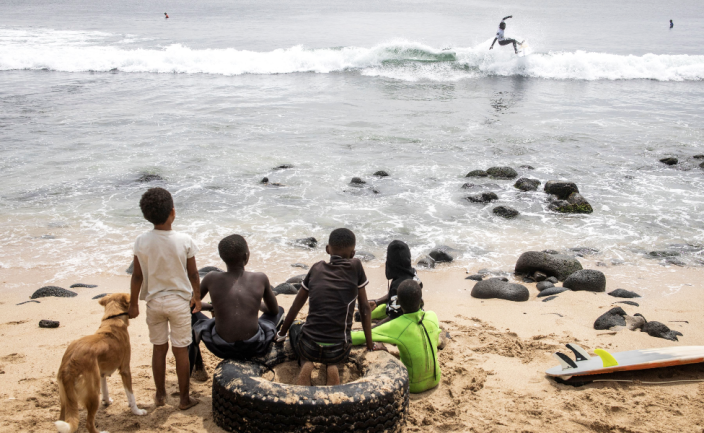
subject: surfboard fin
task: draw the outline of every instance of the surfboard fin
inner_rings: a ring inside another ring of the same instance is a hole
[[[601,358],[602,362],[604,368],[608,367],[617,366],[619,365],[615,358],[609,353],[606,351],[602,349],[595,349],[594,352]]]
[[[590,355],[581,347],[578,345],[569,343],[565,346],[570,349],[574,354],[577,362],[581,361],[585,361],[591,359]]]
[[[570,358],[566,355],[560,352],[556,352],[552,355],[558,360],[562,368],[562,370],[566,370],[572,368],[576,368],[578,367],[576,363]]]

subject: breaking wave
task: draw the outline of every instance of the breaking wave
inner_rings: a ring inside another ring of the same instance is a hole
[[[489,51],[487,42],[474,47],[463,47],[444,50],[405,40],[395,40],[370,47],[309,48],[298,46],[261,52],[231,48],[211,49],[193,49],[179,44],[151,47],[130,48],[134,35],[119,36],[96,32],[79,32],[44,30],[0,30],[0,70],[46,70],[68,72],[115,72],[168,73],[233,75],[250,74],[281,74],[303,72],[326,73],[352,71],[367,76],[376,76],[407,81],[429,80],[434,81],[453,81],[488,76],[521,76],[547,79],[608,80],[647,79],[666,81],[704,80],[704,55],[621,55],[581,51],[569,52],[535,52],[525,57],[516,57],[509,48]]]

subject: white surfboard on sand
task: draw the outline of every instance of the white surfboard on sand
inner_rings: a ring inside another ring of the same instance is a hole
[[[573,376],[579,376],[601,374],[622,371],[640,370],[704,362],[704,346],[688,346],[648,349],[609,353],[602,349],[595,349],[596,356],[591,356],[575,343],[566,345],[574,354],[575,360],[563,353],[557,352],[553,355],[561,364],[548,370],[545,373],[549,376],[556,376],[566,379]]]

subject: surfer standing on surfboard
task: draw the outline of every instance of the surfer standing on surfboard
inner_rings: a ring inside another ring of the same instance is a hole
[[[505,38],[504,35],[504,31],[506,27],[505,20],[513,17],[511,16],[507,16],[502,19],[497,32],[496,36],[489,49],[493,49],[494,43],[499,42],[499,45],[504,46],[504,45],[513,44],[514,50],[517,55],[518,53],[517,46],[524,42],[518,43],[515,39]]]

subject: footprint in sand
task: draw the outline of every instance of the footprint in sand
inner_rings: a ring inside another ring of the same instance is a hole
[[[8,363],[13,364],[24,362],[25,355],[16,353],[11,353],[13,354],[10,354],[0,358],[0,362],[1,361]]]
[[[2,326],[10,326],[23,324],[28,322],[28,320],[22,320],[18,321],[12,321],[2,324]]]

